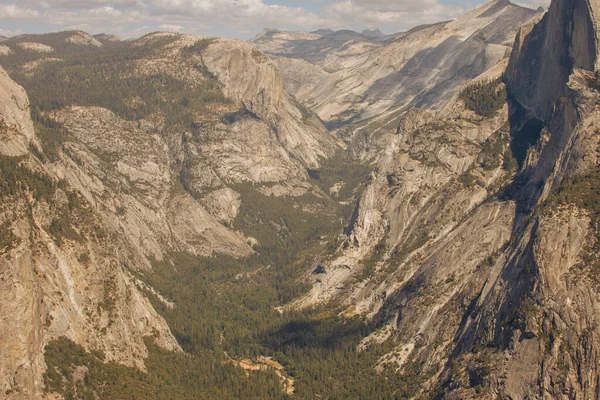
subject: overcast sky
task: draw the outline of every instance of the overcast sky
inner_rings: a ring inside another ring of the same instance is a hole
[[[379,28],[385,33],[399,32],[423,23],[429,23],[452,19],[485,2],[481,0],[281,0],[0,0],[0,35],[11,36],[23,33],[37,33],[75,29],[83,30],[94,34],[103,32],[116,34],[124,38],[137,37],[152,31],[165,30],[212,36],[234,37],[246,39],[253,37],[265,27],[289,30],[313,30],[322,28],[359,30]],[[520,4],[532,7],[547,6],[551,0],[519,0]]]

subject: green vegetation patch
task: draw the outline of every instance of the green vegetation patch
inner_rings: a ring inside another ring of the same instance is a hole
[[[44,201],[53,207],[57,206],[54,197],[58,190],[62,190],[68,202],[63,209],[54,210],[55,217],[46,228],[48,232],[59,246],[67,240],[79,241],[83,239],[82,235],[73,228],[79,220],[89,220],[91,212],[76,192],[69,189],[66,181],[55,181],[45,174],[33,171],[25,165],[25,159],[21,157],[14,157],[0,156],[0,198],[5,199],[16,196],[30,197],[39,202]]]
[[[360,318],[346,318],[339,316],[343,309],[333,306],[311,310],[280,313],[275,309],[306,293],[307,287],[298,283],[298,278],[320,256],[330,255],[333,233],[339,233],[341,212],[338,202],[308,194],[298,198],[265,196],[250,184],[234,186],[244,199],[240,212],[233,225],[261,241],[256,254],[243,260],[221,255],[202,258],[183,253],[172,253],[163,261],[154,261],[153,271],[136,274],[176,306],[171,308],[152,293],[146,293],[157,311],[165,318],[185,354],[167,352],[158,348],[148,339],[149,357],[145,362],[148,373],[105,361],[99,353],[87,352],[65,339],[50,343],[46,349],[47,372],[44,377],[47,391],[62,394],[67,399],[109,398],[118,399],[287,399],[280,380],[271,370],[248,373],[234,365],[234,360],[271,356],[285,367],[287,374],[295,380],[294,399],[330,398],[408,399],[412,397],[423,382],[430,376],[420,363],[408,363],[402,375],[390,368],[379,374],[372,372],[378,360],[393,349],[392,341],[373,347],[361,353],[355,349],[362,339],[377,328]],[[105,293],[105,302],[100,306],[109,310],[113,307],[110,293]],[[312,213],[306,210],[319,206],[326,212]]]
[[[264,195],[248,184],[234,187],[245,201],[233,226],[259,238],[260,244],[255,255],[240,260],[225,256],[202,258],[183,253],[173,253],[164,261],[154,263],[153,271],[139,276],[176,306],[170,307],[148,292],[153,305],[167,321],[179,343],[192,360],[201,359],[213,366],[200,372],[205,375],[204,388],[216,393],[223,389],[222,366],[229,359],[256,359],[259,355],[271,356],[285,367],[287,372],[295,381],[295,398],[302,399],[328,398],[333,399],[360,398],[381,399],[410,398],[427,376],[419,364],[409,365],[406,375],[398,374],[393,368],[380,374],[374,374],[373,369],[380,357],[392,350],[393,343],[378,345],[365,352],[357,352],[356,345],[375,328],[360,318],[342,318],[339,313],[344,309],[332,306],[310,310],[281,313],[275,308],[284,305],[304,294],[308,288],[298,283],[298,278],[318,257],[331,251],[330,243],[320,238],[338,230],[334,222],[340,214],[313,214],[302,211],[302,204],[320,204],[324,207],[334,207],[335,202],[308,195],[297,198],[277,198]],[[269,399],[285,398],[279,383],[276,391],[265,394],[264,389],[248,385],[242,398]],[[235,375],[225,375],[235,380],[241,379]],[[236,385],[246,384],[242,378]]]
[[[475,112],[479,115],[488,118],[492,117],[507,103],[507,92],[506,87],[502,84],[500,79],[491,81],[487,81],[471,85],[465,88],[460,92],[459,97],[465,104],[468,109]]]
[[[197,41],[192,45],[184,47],[183,49],[183,53],[186,54],[191,54],[202,55],[205,50],[212,44],[216,42],[216,38],[204,38],[206,39],[201,39]]]
[[[75,231],[71,225],[70,218],[54,218],[48,228],[48,232],[52,235],[57,245],[60,246],[67,240],[77,241],[81,241],[82,239],[78,232]]]
[[[309,169],[308,173],[313,182],[319,186],[325,193],[329,194],[331,188],[338,183],[342,184],[339,192],[332,194],[336,199],[343,200],[352,199],[358,188],[358,194],[363,189],[367,181],[368,176],[373,171],[373,166],[369,164],[353,160],[346,154],[340,151],[330,158],[322,160],[320,168],[315,170]]]
[[[257,253],[243,260],[220,255],[202,258],[183,253],[172,253],[162,261],[154,261],[153,270],[135,274],[176,306],[172,308],[151,292],[146,293],[155,308],[165,319],[185,353],[167,352],[157,347],[151,337],[146,340],[150,355],[145,362],[147,373],[110,362],[100,353],[87,351],[65,338],[49,343],[44,351],[48,370],[43,377],[47,392],[61,394],[68,399],[286,399],[280,378],[271,370],[248,373],[234,364],[234,360],[270,356],[282,364],[295,382],[295,399],[330,398],[409,399],[427,378],[421,364],[408,364],[403,375],[391,368],[379,374],[372,372],[378,360],[393,349],[391,341],[361,353],[355,349],[362,339],[376,328],[360,318],[339,317],[342,308],[331,307],[282,314],[276,309],[305,294],[308,288],[297,280],[317,259],[332,254],[336,248],[335,238],[350,215],[353,204],[344,207],[332,199],[311,194],[295,198],[267,196],[248,183],[232,186],[243,197],[242,205],[233,227],[258,240]],[[194,115],[212,103],[226,103],[220,84],[208,71],[200,57],[212,40],[201,40],[183,50],[183,56],[199,60],[194,67],[205,78],[193,85],[163,73],[149,75],[133,74],[138,61],[159,53],[159,47],[176,38],[169,37],[138,48],[127,43],[95,51],[57,50],[53,55],[63,61],[43,64],[29,76],[19,71],[23,61],[37,56],[32,54],[4,57],[14,78],[28,90],[32,100],[36,125],[45,157],[51,161],[58,159],[61,146],[69,138],[62,126],[47,117],[51,111],[74,105],[104,107],[129,120],[152,118],[157,114],[165,115],[167,127],[194,127]],[[0,175],[0,189],[8,195],[26,192],[49,201],[60,188],[69,201],[46,228],[59,244],[87,234],[74,230],[87,207],[62,184],[29,171],[18,161],[8,160]],[[313,182],[326,192],[341,181],[338,200],[351,200],[358,197],[372,166],[349,161],[341,153],[323,162],[321,168],[309,172]],[[112,315],[115,308],[115,281],[106,280],[103,300],[98,307]],[[303,118],[313,118],[308,110],[303,110]],[[104,238],[106,233],[99,229],[95,236]],[[89,262],[89,257],[81,255],[82,262]],[[263,55],[255,54],[258,62]]]
[[[200,357],[192,357],[184,354],[168,352],[157,347],[149,337],[146,342],[150,355],[145,362],[148,372],[144,373],[136,368],[127,367],[113,362],[105,362],[104,355],[98,352],[88,352],[68,339],[61,338],[48,344],[45,349],[45,360],[48,368],[44,375],[45,392],[50,393],[61,393],[66,400],[76,399],[89,400],[101,399],[166,400],[189,399],[284,399],[278,378],[273,371],[257,371],[247,376],[244,371],[206,352]]]
[[[489,171],[495,170],[501,166],[507,171],[514,171],[519,167],[516,159],[512,152],[511,145],[510,128],[508,123],[506,125],[489,137],[485,142],[479,155],[478,160],[479,163],[484,170]]]
[[[34,154],[43,161],[47,160],[51,162],[55,162],[59,160],[59,155],[63,145],[68,139],[67,133],[62,124],[55,120],[42,114],[35,107],[31,112],[31,116],[34,123],[35,132],[40,141],[43,153],[43,155],[37,154],[37,150],[33,147],[32,148]]]
[[[29,193],[36,201],[45,200],[51,200],[59,184],[47,176],[33,171],[27,167],[23,165],[25,159],[21,157],[16,157],[0,156],[0,198],[5,198],[26,193]]]
[[[580,208],[586,209],[590,211],[596,216],[600,216],[600,168],[596,167],[587,173],[570,177],[564,180],[560,186],[554,191],[547,201],[547,204],[554,205],[561,205],[573,204]]]
[[[240,210],[233,224],[235,228],[257,239],[261,245],[259,252],[274,262],[279,264],[291,261],[298,252],[308,249],[319,243],[320,237],[337,233],[341,230],[343,218],[340,205],[336,202],[328,198],[320,198],[312,194],[308,194],[298,197],[287,196],[279,197],[264,195],[249,183],[233,185],[232,189],[239,193],[243,199]],[[317,213],[309,211],[311,209],[318,210]]]
[[[431,376],[419,362],[407,362],[401,374],[392,366],[379,373],[373,371],[379,359],[393,350],[393,344],[390,340],[382,345],[374,345],[366,351],[357,351],[356,347],[359,341],[374,329],[358,319],[344,319],[338,315],[339,309],[322,312],[315,310],[311,314],[283,324],[279,329],[269,332],[266,338],[266,344],[274,353],[276,358],[287,368],[289,374],[296,379],[296,398],[303,399],[411,399],[423,383]]]
[[[192,66],[204,77],[193,82],[187,82],[162,72],[147,74],[136,72],[140,62],[158,56],[164,46],[177,40],[177,36],[159,38],[144,46],[127,43],[116,46],[110,46],[94,52],[65,50],[52,54],[61,61],[43,62],[31,74],[21,72],[22,65],[31,60],[32,55],[19,52],[2,58],[12,78],[26,89],[31,100],[33,109],[40,114],[74,105],[85,106],[98,106],[111,110],[126,120],[139,120],[151,117],[158,113],[166,117],[168,126],[181,125],[188,127],[192,125],[195,112],[205,110],[209,104],[230,102],[223,94],[221,85],[215,77],[208,71],[203,63],[199,62]],[[188,56],[204,50],[210,43],[210,39],[203,39],[183,50],[184,56]]]

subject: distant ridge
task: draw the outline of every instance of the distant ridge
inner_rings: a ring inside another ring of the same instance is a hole
[[[121,40],[120,36],[102,33],[100,34],[93,35],[94,38],[100,41],[107,42],[116,42],[121,41]]]

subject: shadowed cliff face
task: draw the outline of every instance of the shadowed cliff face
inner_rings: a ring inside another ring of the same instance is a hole
[[[597,42],[596,23],[594,19],[595,12],[588,1],[555,2],[551,6],[548,12],[539,23],[523,27],[517,37],[506,76],[508,84],[515,99],[536,114],[539,118],[547,120],[553,115],[553,107],[560,96],[565,96],[567,91],[566,85],[573,70],[578,68],[594,70],[596,62]]]
[[[507,85],[511,94],[510,107],[519,111],[512,114],[513,126],[512,138],[513,144],[530,140],[523,165],[513,181],[512,191],[518,204],[517,221],[513,232],[514,244],[508,248],[509,261],[502,269],[506,289],[494,288],[482,313],[466,336],[475,342],[482,339],[486,324],[494,334],[494,340],[504,348],[515,351],[507,367],[510,372],[504,384],[505,390],[513,397],[520,398],[537,393],[554,398],[565,392],[577,398],[597,398],[600,394],[598,363],[600,352],[600,327],[596,318],[598,307],[598,285],[593,277],[599,265],[587,255],[596,247],[598,218],[594,195],[575,183],[582,180],[596,186],[598,127],[597,54],[597,16],[594,2],[585,1],[558,1],[553,2],[546,16],[534,28],[524,28],[517,41],[506,76]],[[519,322],[513,330],[505,330],[517,314]],[[526,136],[538,130],[537,136]],[[528,371],[520,376],[517,371]]]

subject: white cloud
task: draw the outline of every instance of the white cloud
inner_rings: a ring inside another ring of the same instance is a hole
[[[194,18],[203,22],[220,22],[239,30],[251,30],[255,31],[265,26],[276,27],[292,27],[298,29],[304,27],[312,28],[320,22],[320,17],[304,8],[265,4],[262,0],[153,0],[151,4],[154,9],[152,15],[156,16],[161,15],[184,19]]]
[[[45,25],[47,30],[61,30],[70,27],[86,27],[90,33],[108,32],[127,37],[138,35],[140,31],[161,30],[196,33],[205,35],[251,37],[264,27],[294,30],[312,30],[320,28],[343,29],[381,28],[389,33],[411,28],[417,25],[451,19],[465,13],[469,7],[451,6],[436,0],[298,0],[296,6],[267,3],[263,0],[0,0],[8,4],[0,5],[0,19],[7,30],[20,29],[19,22]],[[530,6],[548,5],[549,0],[527,0]],[[464,0],[471,6],[483,2]]]
[[[434,6],[438,6],[438,0],[415,0],[393,1],[371,0],[352,0],[352,3],[362,8],[382,12],[420,12]]]
[[[161,31],[178,32],[182,30],[183,30],[184,27],[180,25],[164,24],[162,24],[157,28]]]
[[[339,0],[325,7],[324,11],[329,18],[338,20],[339,23],[349,24],[354,27],[365,26],[370,28],[379,27],[389,32],[407,29],[421,24],[432,23],[451,19],[463,14],[468,10],[463,8],[441,4],[437,0],[405,1],[390,2],[379,0]]]
[[[134,7],[144,7],[144,0],[19,0],[18,4],[39,9],[87,9],[96,8],[100,6],[108,6],[121,8],[125,7],[129,8]]]
[[[0,19],[27,19],[36,18],[40,14],[36,9],[23,8],[13,4],[7,5],[0,5]]]

